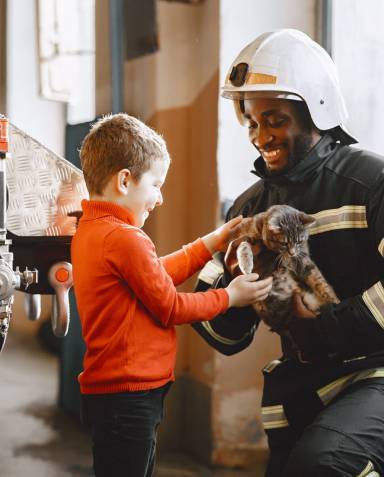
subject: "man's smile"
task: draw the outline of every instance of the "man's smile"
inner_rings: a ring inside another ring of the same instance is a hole
[[[283,152],[284,147],[282,146],[278,146],[276,147],[265,149],[260,149],[259,151],[263,158],[267,163],[274,163],[279,161]]]

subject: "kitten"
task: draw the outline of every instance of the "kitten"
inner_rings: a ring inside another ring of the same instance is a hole
[[[306,307],[316,315],[319,311],[320,306],[329,303],[339,303],[337,296],[309,256],[308,244],[309,228],[315,221],[313,217],[286,205],[274,205],[264,212],[243,220],[236,237],[228,249],[225,259],[229,271],[234,275],[241,273],[246,274],[253,272],[259,273],[260,279],[273,276],[272,290],[269,295],[264,301],[255,303],[253,306],[261,319],[274,331],[287,335],[289,323],[293,317],[292,302],[293,293],[299,293]]]

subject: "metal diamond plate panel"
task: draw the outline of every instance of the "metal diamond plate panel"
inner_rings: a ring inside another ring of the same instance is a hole
[[[74,235],[76,227],[76,217],[67,216],[71,212],[81,211],[81,200],[89,197],[85,184],[82,172],[68,161],[56,154],[10,123],[9,128],[10,158],[6,160],[6,166],[8,197],[8,204],[6,220],[7,230],[19,236],[53,236]]]

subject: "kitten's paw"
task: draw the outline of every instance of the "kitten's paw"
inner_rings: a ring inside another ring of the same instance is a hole
[[[239,267],[243,274],[248,274],[252,273],[253,267],[253,254],[251,246],[249,243],[244,241],[240,243],[236,251]]]

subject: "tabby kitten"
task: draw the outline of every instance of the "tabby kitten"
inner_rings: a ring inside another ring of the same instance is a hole
[[[269,295],[264,301],[255,303],[253,306],[259,316],[272,330],[282,334],[288,329],[289,323],[293,317],[292,304],[293,293],[299,293],[306,307],[316,315],[319,311],[320,306],[329,303],[339,303],[338,297],[309,256],[308,244],[309,228],[314,222],[314,218],[287,205],[275,205],[265,211],[243,221],[235,239],[228,250],[225,259],[228,269],[235,275],[240,273],[247,274],[254,272],[258,273],[261,279],[269,276],[273,277],[272,289]]]

